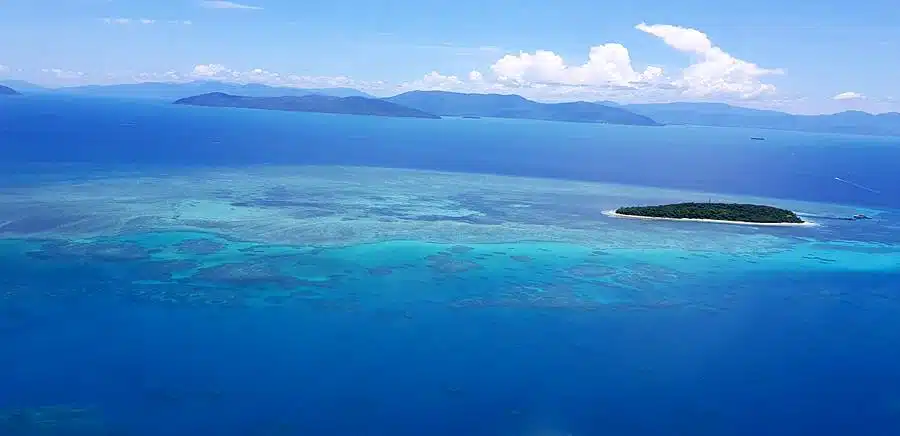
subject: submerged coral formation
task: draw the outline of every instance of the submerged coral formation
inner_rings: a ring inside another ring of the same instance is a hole
[[[598,304],[673,307],[670,286],[711,282],[721,267],[739,275],[790,270],[800,264],[826,271],[892,271],[900,268],[899,236],[877,227],[858,226],[835,242],[827,225],[811,230],[779,229],[777,233],[753,229],[671,225],[645,226],[640,222],[606,219],[601,212],[625,199],[656,202],[668,198],[697,198],[699,194],[653,189],[491,176],[475,180],[465,175],[384,169],[311,167],[293,168],[264,167],[235,171],[225,169],[176,172],[165,177],[108,171],[73,186],[51,179],[0,191],[0,234],[9,252],[4,255],[39,277],[48,277],[52,268],[77,268],[79,275],[68,283],[28,293],[29,283],[5,283],[4,299],[116,297],[135,302],[226,307],[309,305],[351,307],[376,300],[406,302],[421,299],[459,306],[593,307]],[[793,202],[793,210],[836,211],[840,206]],[[102,290],[93,282],[117,282],[114,290]],[[141,202],[102,200],[140,195]],[[428,295],[417,290],[433,287]]]
[[[32,408],[0,410],[0,434],[11,436],[111,436],[121,434],[108,427],[96,409],[84,408],[65,405],[55,405]]]

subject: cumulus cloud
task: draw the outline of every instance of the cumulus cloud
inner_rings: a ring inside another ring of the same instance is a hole
[[[419,87],[450,90],[467,89],[477,92],[485,90],[520,93],[548,99],[587,98],[610,98],[627,93],[631,98],[654,99],[706,98],[753,99],[775,92],[775,86],[764,81],[765,76],[782,74],[782,70],[765,68],[733,56],[714,44],[707,35],[699,30],[670,25],[650,25],[641,22],[636,29],[659,38],[670,47],[678,51],[691,54],[696,60],[684,69],[668,72],[659,66],[649,65],[637,69],[628,49],[621,44],[612,42],[590,47],[586,62],[573,64],[551,50],[507,54],[488,66],[486,74],[476,71],[468,74],[468,79],[432,72],[419,80],[402,84],[404,88]]]
[[[42,73],[49,74],[54,76],[58,79],[67,80],[82,79],[85,75],[85,73],[78,71],[73,71],[56,68],[46,68],[41,70]]]
[[[278,86],[308,88],[331,87],[353,87],[363,89],[378,89],[386,87],[383,81],[364,81],[354,80],[345,76],[313,76],[288,73],[281,73],[259,68],[255,68],[247,70],[238,70],[232,69],[222,64],[196,64],[189,72],[181,74],[169,72],[163,77],[158,78],[169,81],[208,80],[215,80],[239,83],[254,83]]]
[[[684,70],[681,78],[675,81],[676,85],[682,87],[686,94],[697,97],[704,97],[726,95],[734,95],[744,99],[755,98],[775,91],[775,86],[762,81],[762,77],[784,73],[779,69],[767,69],[750,62],[736,58],[713,44],[706,34],[695,29],[663,24],[651,25],[640,23],[635,28],[662,39],[667,45],[679,51],[699,55],[700,61],[691,65]]]
[[[594,100],[617,98],[611,93],[626,91],[633,94],[641,90],[631,87],[623,87],[607,86],[601,87],[558,85],[538,83],[521,84],[513,82],[499,82],[491,73],[485,74],[476,70],[470,72],[463,77],[452,75],[444,75],[436,71],[431,72],[416,80],[403,83],[389,90],[396,93],[417,90],[427,90],[475,93],[516,94],[528,98],[547,101]]]
[[[628,86],[656,79],[661,76],[662,70],[657,67],[647,67],[642,73],[634,70],[628,50],[620,44],[610,43],[591,48],[587,62],[581,65],[571,66],[566,64],[561,56],[551,51],[539,50],[532,53],[523,52],[516,55],[506,55],[494,63],[490,68],[498,82],[518,86],[526,86],[534,84],[577,86],[604,86],[609,85]]]
[[[199,64],[194,67],[192,71],[192,75],[199,77],[220,77],[224,74],[230,73],[231,71],[221,64]]]
[[[220,0],[205,0],[200,2],[203,7],[215,9],[236,9],[255,10],[259,10],[263,8],[261,7],[238,3],[230,1]]]
[[[434,90],[458,92],[467,92],[484,93],[488,92],[499,93],[511,93],[513,89],[503,84],[492,81],[486,80],[483,74],[478,71],[470,71],[465,78],[453,75],[444,75],[436,71],[432,71],[417,80],[407,82],[400,84],[393,89],[394,92],[404,92],[414,90]]]
[[[846,100],[860,100],[865,99],[865,96],[861,94],[856,92],[849,91],[847,92],[843,92],[836,95],[832,97],[833,100],[837,100],[841,101]]]

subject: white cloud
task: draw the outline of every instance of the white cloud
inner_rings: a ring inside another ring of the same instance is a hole
[[[636,25],[637,29],[660,38],[668,45],[676,50],[699,55],[700,61],[691,65],[684,70],[681,78],[675,81],[675,85],[684,89],[685,94],[694,97],[704,97],[728,95],[745,99],[756,98],[775,91],[775,85],[762,83],[762,78],[767,75],[784,74],[781,69],[766,69],[747,61],[736,58],[713,44],[706,34],[698,30],[670,25],[650,25],[643,23]]]
[[[152,74],[146,73],[142,76],[138,75],[136,77],[153,77],[157,80],[164,80],[173,82],[194,80],[216,80],[237,83],[254,83],[279,86],[304,88],[351,87],[362,89],[381,89],[386,87],[385,83],[381,81],[363,81],[355,80],[345,76],[312,76],[275,72],[260,68],[256,68],[244,71],[229,68],[222,64],[197,64],[188,72],[183,74],[170,71],[164,74]]]
[[[773,94],[776,86],[762,81],[765,76],[781,74],[782,70],[762,68],[753,63],[736,58],[713,44],[707,35],[698,30],[669,25],[649,25],[642,23],[635,28],[658,37],[675,50],[692,54],[698,59],[682,70],[669,75],[662,67],[650,65],[638,70],[634,65],[630,51],[620,43],[608,43],[591,47],[586,61],[579,64],[568,63],[561,55],[549,50],[507,54],[489,66],[487,75],[477,72],[469,73],[468,80],[433,72],[419,80],[403,84],[400,88],[411,89],[417,86],[429,89],[512,92],[547,100],[580,98],[589,99],[616,98],[663,101],[688,98],[697,99],[709,98],[747,100]]]
[[[9,68],[6,66],[2,64],[0,64],[0,74],[4,73],[9,71]]]
[[[304,88],[318,88],[349,87],[369,90],[390,89],[383,81],[365,81],[355,80],[345,76],[313,76],[276,72],[260,68],[255,68],[247,70],[237,70],[218,63],[196,64],[188,70],[181,71],[171,70],[163,72],[144,72],[124,71],[99,75],[88,75],[77,72],[72,72],[56,69],[44,69],[44,73],[55,75],[57,79],[80,79],[79,83],[101,83],[106,84],[152,82],[164,82],[181,83],[198,80],[207,81],[219,81],[231,83],[246,84],[254,83],[274,86]]]
[[[103,18],[102,21],[107,24],[128,25],[133,24],[137,24],[150,25],[154,24],[158,21],[154,19],[144,18],[135,19],[129,18],[109,18]]]
[[[54,76],[58,79],[67,80],[82,79],[85,75],[85,73],[77,71],[73,71],[56,68],[46,68],[41,70],[42,73],[49,74]]]
[[[107,24],[113,24],[126,25],[131,24],[132,20],[128,18],[103,18],[103,21]]]
[[[843,92],[836,95],[831,98],[834,100],[859,100],[867,98],[862,94],[855,92],[849,91],[847,92]]]
[[[422,80],[423,87],[432,88],[454,88],[463,85],[463,82],[456,76],[445,76],[435,71],[432,71],[424,76]]]
[[[181,75],[177,72],[173,70],[161,73],[142,73],[134,74],[131,78],[133,82],[155,82],[159,81],[170,82],[177,82],[183,80]],[[108,75],[108,79],[112,82],[119,78],[115,75]]]
[[[528,96],[527,89],[522,90],[514,88],[492,80],[486,80],[484,74],[478,71],[470,71],[465,78],[453,75],[444,75],[436,71],[432,71],[418,80],[402,83],[396,86],[383,89],[389,93],[398,93],[415,90],[432,90],[473,93],[498,93],[507,94],[516,92]]]
[[[192,75],[198,77],[220,77],[224,74],[232,71],[228,69],[223,65],[221,64],[201,64],[195,66],[192,71]]]
[[[587,63],[578,66],[567,65],[561,56],[551,51],[539,50],[532,53],[523,52],[516,55],[506,55],[494,63],[490,68],[498,82],[520,87],[538,84],[574,86],[629,86],[639,83],[653,80],[661,76],[662,70],[657,67],[648,67],[642,72],[636,72],[632,66],[629,51],[622,44],[610,43],[591,48]]]
[[[219,0],[205,0],[200,3],[203,7],[215,9],[236,9],[259,10],[264,8],[255,6],[237,3],[231,1]]]

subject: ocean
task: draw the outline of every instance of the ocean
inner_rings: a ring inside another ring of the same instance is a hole
[[[890,138],[680,126],[641,127],[488,119],[421,120],[186,107],[105,99],[28,97],[0,101],[0,435],[317,435],[352,436],[871,435],[900,435],[900,259],[900,138]],[[798,211],[818,226],[776,228],[612,218],[602,213],[622,205],[708,200],[760,202]],[[858,212],[873,220],[840,220]]]

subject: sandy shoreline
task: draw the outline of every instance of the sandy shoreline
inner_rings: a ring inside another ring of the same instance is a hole
[[[772,227],[808,227],[817,226],[818,224],[808,221],[801,223],[761,223],[737,221],[718,220],[708,219],[678,218],[652,217],[618,214],[615,210],[603,211],[603,214],[611,217],[620,218],[655,220],[675,221],[682,222],[699,222],[708,223],[727,224]]]

